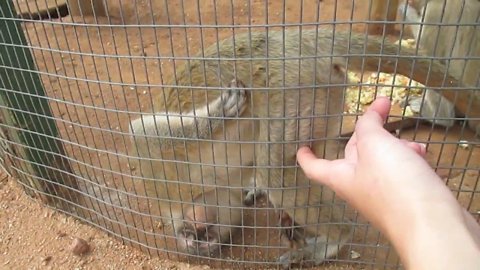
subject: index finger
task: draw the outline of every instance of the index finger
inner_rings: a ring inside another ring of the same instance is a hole
[[[306,147],[301,147],[297,152],[297,160],[302,169],[307,177],[312,180],[325,184],[328,182],[329,174],[329,166],[331,162],[327,160],[317,158],[310,148]]]
[[[379,132],[381,129],[384,132],[386,132],[383,127],[387,117],[390,110],[391,104],[389,99],[385,97],[378,97],[370,106],[364,114],[364,115],[359,118],[355,127],[355,131],[358,141],[362,137],[372,133]]]

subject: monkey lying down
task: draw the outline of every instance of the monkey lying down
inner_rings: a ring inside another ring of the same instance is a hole
[[[217,252],[221,244],[228,244],[236,229],[243,225],[242,207],[246,206],[244,190],[255,187],[246,197],[249,202],[259,190],[267,191],[269,201],[281,215],[279,224],[287,227],[283,238],[290,249],[278,259],[287,268],[290,264],[308,261],[319,264],[328,258],[334,257],[351,238],[352,228],[344,216],[342,205],[335,204],[333,191],[310,181],[296,165],[296,150],[303,145],[309,145],[317,155],[333,159],[339,151],[337,138],[340,131],[343,108],[343,97],[347,80],[345,69],[392,72],[408,76],[432,89],[458,86],[459,82],[447,74],[443,65],[435,61],[414,57],[418,54],[412,49],[398,47],[380,39],[352,33],[344,33],[321,30],[288,30],[284,32],[240,34],[205,49],[203,60],[193,60],[177,69],[175,85],[164,89],[154,100],[154,114],[145,114],[131,122],[132,152],[138,155],[138,165],[148,196],[158,198],[162,218],[171,222],[179,247],[188,253],[210,256]],[[455,90],[441,92],[445,97],[454,100]]]
[[[480,74],[480,31],[478,24],[480,17],[480,0],[410,0],[401,2],[398,8],[401,18],[405,17],[405,22],[410,23],[405,26],[413,35],[417,43],[427,56],[443,57],[445,62],[449,62],[449,73],[455,73],[461,80],[464,85],[472,88],[468,91],[463,90],[457,93],[461,98],[454,103],[447,100],[434,91],[426,91],[425,98],[414,99],[409,102],[413,103],[422,104],[421,116],[436,124],[448,127],[454,125],[456,115],[467,118],[468,126],[480,137],[480,91],[478,90]],[[467,103],[463,103],[466,99]]]

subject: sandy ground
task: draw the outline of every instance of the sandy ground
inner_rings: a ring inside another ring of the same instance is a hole
[[[66,152],[73,159],[72,166],[82,182],[82,191],[89,194],[91,210],[87,213],[87,224],[49,209],[26,197],[14,181],[5,177],[0,177],[0,268],[16,268],[113,269],[204,269],[209,267],[197,264],[207,264],[218,268],[239,267],[237,263],[199,260],[161,251],[172,241],[162,237],[163,229],[148,215],[155,212],[151,202],[140,197],[136,184],[128,176],[132,174],[124,157],[126,137],[122,132],[127,130],[126,124],[132,116],[127,113],[148,110],[150,94],[155,94],[156,88],[147,85],[159,85],[172,74],[173,62],[167,57],[188,55],[221,38],[231,35],[231,30],[225,29],[219,31],[175,28],[89,27],[43,23],[26,23],[24,27],[30,44],[35,47],[33,51],[48,97],[55,98],[50,103],[63,139],[67,141]],[[323,0],[318,20],[316,7],[317,0],[285,1],[286,18],[280,17],[283,1],[251,1],[251,7],[239,1],[221,1],[214,7],[211,1],[201,1],[202,15],[197,14],[197,1],[169,1],[168,16],[162,1],[136,1],[137,5],[125,4],[122,17],[115,1],[111,0],[109,7],[112,22],[143,23],[170,24],[232,24],[228,17],[220,14],[232,14],[236,24],[266,24],[265,14],[268,7],[268,23],[298,22],[302,13],[302,22],[329,21],[335,19],[339,21],[363,19],[366,13],[365,1],[358,1],[354,8],[351,1],[340,1],[336,6],[333,0]],[[480,152],[478,148],[456,146],[459,140],[472,140],[472,134],[457,127],[447,133],[442,129],[433,129],[428,126],[420,126],[418,132],[408,131],[402,133],[402,137],[430,143],[428,159],[466,207],[473,213],[480,211],[479,178]],[[257,244],[257,248],[228,247],[222,253],[222,259],[268,262],[279,256],[279,251],[268,249],[269,246],[280,246],[273,211],[260,208],[245,210],[246,221],[265,228],[245,230],[239,238],[243,238],[246,244]],[[365,262],[354,267],[392,268],[398,264],[398,258],[385,240],[350,208],[346,214],[358,222],[352,244],[341,253],[339,260],[350,263]],[[85,239],[93,249],[84,256],[75,256],[68,248],[74,237]],[[352,267],[347,264],[331,263],[317,269],[347,269]],[[353,27],[353,31],[362,31],[363,26],[359,23]],[[102,55],[118,55],[130,57],[102,57]],[[71,18],[63,18],[63,22],[72,22]],[[349,29],[345,23],[337,28]],[[151,3],[155,13],[149,13]],[[165,56],[161,60],[152,56]],[[110,237],[103,231],[112,232]],[[127,247],[118,239],[126,241]],[[267,205],[264,201],[258,207]],[[251,17],[247,16],[249,8]]]
[[[37,201],[26,196],[20,186],[3,172],[0,172],[0,178],[0,269],[7,269],[192,269],[190,265],[158,258],[151,258],[137,249],[127,246],[96,229],[73,218],[46,207]],[[74,238],[81,238],[87,241],[91,249],[88,253],[78,256],[73,253],[70,248]],[[208,269],[202,266],[193,269]]]

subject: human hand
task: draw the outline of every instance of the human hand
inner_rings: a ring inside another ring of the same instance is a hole
[[[345,149],[345,158],[331,161],[317,158],[308,147],[300,148],[297,153],[298,162],[308,178],[328,186],[366,217],[371,223],[382,231],[392,241],[406,265],[418,266],[418,254],[424,254],[423,250],[432,250],[432,257],[455,254],[443,247],[453,248],[459,244],[456,259],[475,254],[475,247],[472,253],[464,252],[469,243],[478,248],[480,241],[480,229],[474,220],[458,203],[446,186],[430,167],[423,157],[426,151],[423,145],[396,138],[382,127],[390,109],[390,101],[386,98],[378,98],[358,121],[354,132]],[[446,233],[450,238],[444,243]],[[435,254],[435,249],[442,249]],[[431,260],[426,259],[427,263],[432,263]]]
[[[345,148],[345,159],[330,161],[316,158],[309,148],[300,148],[297,155],[298,162],[308,177],[330,187],[341,197],[361,212],[368,219],[373,223],[383,229],[385,221],[390,220],[389,214],[404,209],[407,202],[417,201],[416,197],[422,197],[424,192],[432,192],[432,188],[449,195],[449,191],[441,182],[424,159],[425,147],[419,144],[397,139],[382,127],[390,109],[390,101],[386,98],[378,98],[358,121],[354,133]],[[426,179],[420,182],[419,179]]]

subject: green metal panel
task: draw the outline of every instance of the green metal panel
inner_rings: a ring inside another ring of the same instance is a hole
[[[8,143],[5,151],[10,158],[9,172],[24,184],[27,193],[41,198],[46,202],[55,206],[65,208],[66,201],[79,202],[76,198],[77,183],[67,159],[62,145],[58,138],[58,130],[51,112],[39,74],[35,73],[36,69],[32,54],[28,48],[24,34],[19,21],[15,20],[16,14],[11,0],[1,0],[0,6],[0,106],[3,136],[7,139]]]

